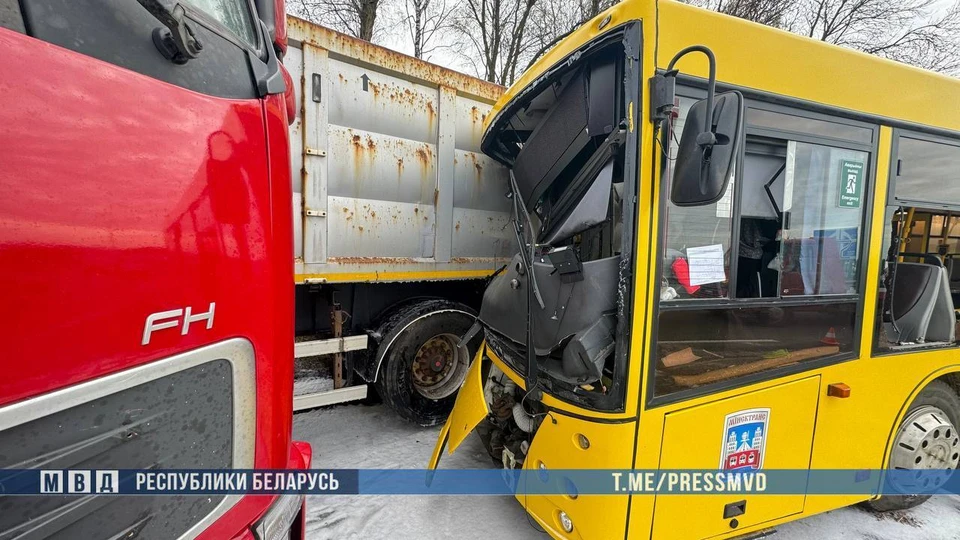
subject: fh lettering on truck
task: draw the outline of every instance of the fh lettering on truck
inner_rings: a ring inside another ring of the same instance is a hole
[[[190,305],[185,308],[165,311],[150,314],[146,319],[143,332],[141,344],[145,346],[149,344],[154,331],[181,327],[181,336],[185,336],[189,333],[191,324],[197,322],[206,321],[205,330],[212,329],[214,322],[215,302],[210,302],[208,312],[193,314]]]

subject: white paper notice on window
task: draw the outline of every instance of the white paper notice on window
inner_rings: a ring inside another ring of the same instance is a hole
[[[690,285],[695,286],[726,281],[724,258],[724,249],[722,244],[695,247],[686,248],[687,259],[689,270]]]

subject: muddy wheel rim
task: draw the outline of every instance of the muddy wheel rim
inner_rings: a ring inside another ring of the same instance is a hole
[[[430,399],[435,400],[444,398],[456,392],[465,377],[469,361],[469,354],[466,348],[458,347],[459,337],[451,334],[438,334],[425,341],[417,351],[413,359],[411,367],[413,385],[417,392]]]

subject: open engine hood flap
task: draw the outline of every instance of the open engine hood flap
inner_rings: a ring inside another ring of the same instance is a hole
[[[449,454],[453,453],[473,430],[490,412],[484,396],[483,357],[486,347],[482,347],[475,358],[464,382],[458,394],[454,407],[440,433],[428,466],[429,469],[436,469],[445,445]]]

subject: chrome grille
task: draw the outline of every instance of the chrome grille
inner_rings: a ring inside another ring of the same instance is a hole
[[[236,339],[92,381],[0,409],[0,469],[212,469],[252,467],[255,403],[253,350],[248,341]],[[235,502],[237,496],[74,496],[0,497],[0,540],[27,538],[165,538],[192,537]]]

